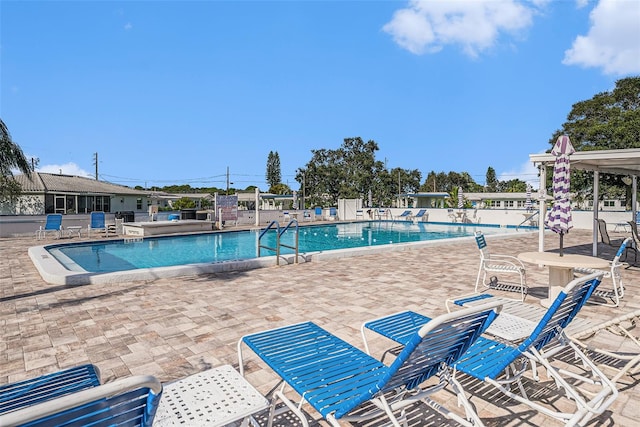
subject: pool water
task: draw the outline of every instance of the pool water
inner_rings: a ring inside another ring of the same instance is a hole
[[[128,239],[94,243],[81,243],[53,245],[46,248],[67,270],[103,273],[148,268],[243,260],[258,258],[258,231],[234,231],[201,234]],[[297,232],[299,241],[299,252],[304,253],[433,240],[470,236],[480,229],[486,234],[506,233],[507,229],[497,227],[456,224],[445,224],[378,221],[349,223],[299,227]],[[276,245],[276,230],[265,233],[260,244],[273,249]],[[296,230],[291,228],[282,235],[281,243],[288,246],[294,246]],[[276,252],[262,248],[260,256],[273,256]],[[293,249],[281,247],[281,254],[293,254]]]

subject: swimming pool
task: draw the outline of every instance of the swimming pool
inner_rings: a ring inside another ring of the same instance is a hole
[[[155,237],[51,245],[42,247],[47,255],[29,254],[45,279],[50,282],[46,276],[51,276],[51,272],[38,266],[37,260],[51,266],[57,264],[55,276],[64,276],[63,284],[84,283],[87,278],[105,277],[108,282],[110,275],[118,273],[123,274],[128,278],[146,278],[149,273],[167,277],[167,273],[176,276],[181,273],[165,269],[173,267],[182,267],[182,274],[198,273],[251,268],[275,264],[275,252],[261,248],[262,257],[258,257],[258,230],[246,231],[216,232],[201,234]],[[343,256],[345,251],[366,250],[384,245],[385,250],[394,247],[438,240],[473,236],[475,231],[481,230],[486,234],[502,234],[516,230],[496,227],[467,224],[422,223],[383,221],[340,223],[299,227],[297,233],[300,255],[306,261],[313,257],[319,258],[319,254],[333,253]],[[262,239],[261,245],[273,248],[276,244],[276,231],[268,231]],[[296,230],[290,229],[282,235],[281,242],[287,246],[294,246]],[[293,256],[294,250],[281,246],[281,256]],[[61,284],[59,277],[53,283]]]

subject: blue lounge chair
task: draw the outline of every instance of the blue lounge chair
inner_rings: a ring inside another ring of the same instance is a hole
[[[98,231],[103,230],[105,233],[105,235],[108,235],[108,229],[105,223],[105,212],[91,212],[90,217],[90,222],[88,225],[88,236],[91,237],[91,231]]]
[[[293,325],[245,336],[238,343],[239,370],[243,374],[242,344],[246,345],[283,379],[282,387],[272,395],[270,418],[280,412],[275,410],[276,404],[281,401],[300,418],[303,425],[309,425],[300,408],[284,395],[287,384],[325,418],[332,426],[339,426],[339,420],[348,421],[366,420],[386,415],[395,426],[400,425],[394,413],[420,400],[425,402],[445,416],[465,425],[471,425],[467,419],[479,420],[473,408],[466,399],[461,387],[453,377],[450,367],[471,345],[497,316],[500,304],[489,304],[439,316],[416,330],[407,340],[404,348],[391,365],[387,366],[373,357],[310,322]],[[442,389],[450,384],[465,408],[466,419],[450,411],[429,398],[430,394]],[[424,381],[435,376],[439,377],[440,382],[428,388],[420,388]],[[359,411],[363,406],[371,403],[375,408]]]
[[[95,426],[95,427],[120,425],[145,427],[151,426],[162,394],[162,386],[158,380],[151,376],[139,376],[123,379],[89,388],[31,405],[0,415],[0,426],[27,426],[32,427],[58,426]]]
[[[21,381],[0,386],[0,416],[6,413],[83,390],[99,386],[100,384],[98,369],[93,365],[88,365],[79,366],[34,378]],[[1,421],[0,425],[4,425]]]
[[[413,219],[425,221],[425,219],[424,219],[427,214],[427,210],[425,209],[420,209],[415,215],[411,215],[409,219]]]
[[[596,273],[573,280],[565,287],[538,323],[525,321],[519,322],[526,327],[519,332],[517,341],[509,343],[514,337],[504,335],[505,330],[512,336],[511,326],[512,320],[519,320],[516,316],[507,317],[506,321],[497,321],[486,331],[502,339],[491,339],[483,337],[477,340],[455,365],[456,370],[493,386],[506,395],[542,413],[560,420],[569,425],[584,423],[594,416],[603,413],[617,397],[618,392],[615,386],[579,348],[566,337],[564,330],[579,311],[601,281],[602,273]],[[521,381],[530,361],[533,369],[533,379],[538,380],[536,364],[544,366],[548,375],[553,379],[558,387],[563,389],[577,408],[572,413],[556,411],[530,399],[527,395]],[[373,327],[369,328],[405,346],[406,335],[422,325],[428,318],[414,312],[405,312],[401,318],[377,321],[385,327]],[[589,371],[587,375],[558,368],[552,364],[553,357],[570,347],[575,353],[576,360],[573,364]],[[600,391],[585,392],[568,381],[565,377],[569,377],[574,382],[599,385]],[[486,297],[476,296],[455,302],[459,304],[476,303]],[[510,384],[517,384],[520,394],[513,393],[510,389]]]
[[[405,219],[409,219],[411,216],[411,210],[405,210],[404,212],[399,215],[394,219],[398,220]]]
[[[40,227],[36,232],[36,238],[39,239],[45,238],[49,231],[53,233],[57,239],[61,237],[62,223],[62,214],[48,214],[46,217],[46,221],[45,225]]]

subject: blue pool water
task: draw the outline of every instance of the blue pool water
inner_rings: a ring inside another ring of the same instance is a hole
[[[258,231],[238,231],[236,232],[220,232],[192,235],[170,236],[91,243],[60,244],[47,247],[48,251],[68,270],[101,273],[147,268],[253,259],[258,257]],[[373,246],[472,236],[476,230],[481,230],[486,234],[495,234],[508,232],[503,228],[471,225],[398,222],[384,221],[373,222],[341,223],[326,225],[299,227],[298,232],[300,253],[304,253]],[[276,236],[275,231],[270,231],[262,238],[261,245],[275,248]],[[295,229],[289,229],[282,237],[281,242],[285,245],[294,246]],[[275,252],[262,248],[260,256],[273,256]],[[281,254],[292,254],[294,250],[282,247]]]

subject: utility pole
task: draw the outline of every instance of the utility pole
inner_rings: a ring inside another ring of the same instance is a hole
[[[226,195],[229,195],[229,168],[227,165],[226,176]]]
[[[94,157],[95,173],[95,180],[98,180],[98,152],[94,153]]]

